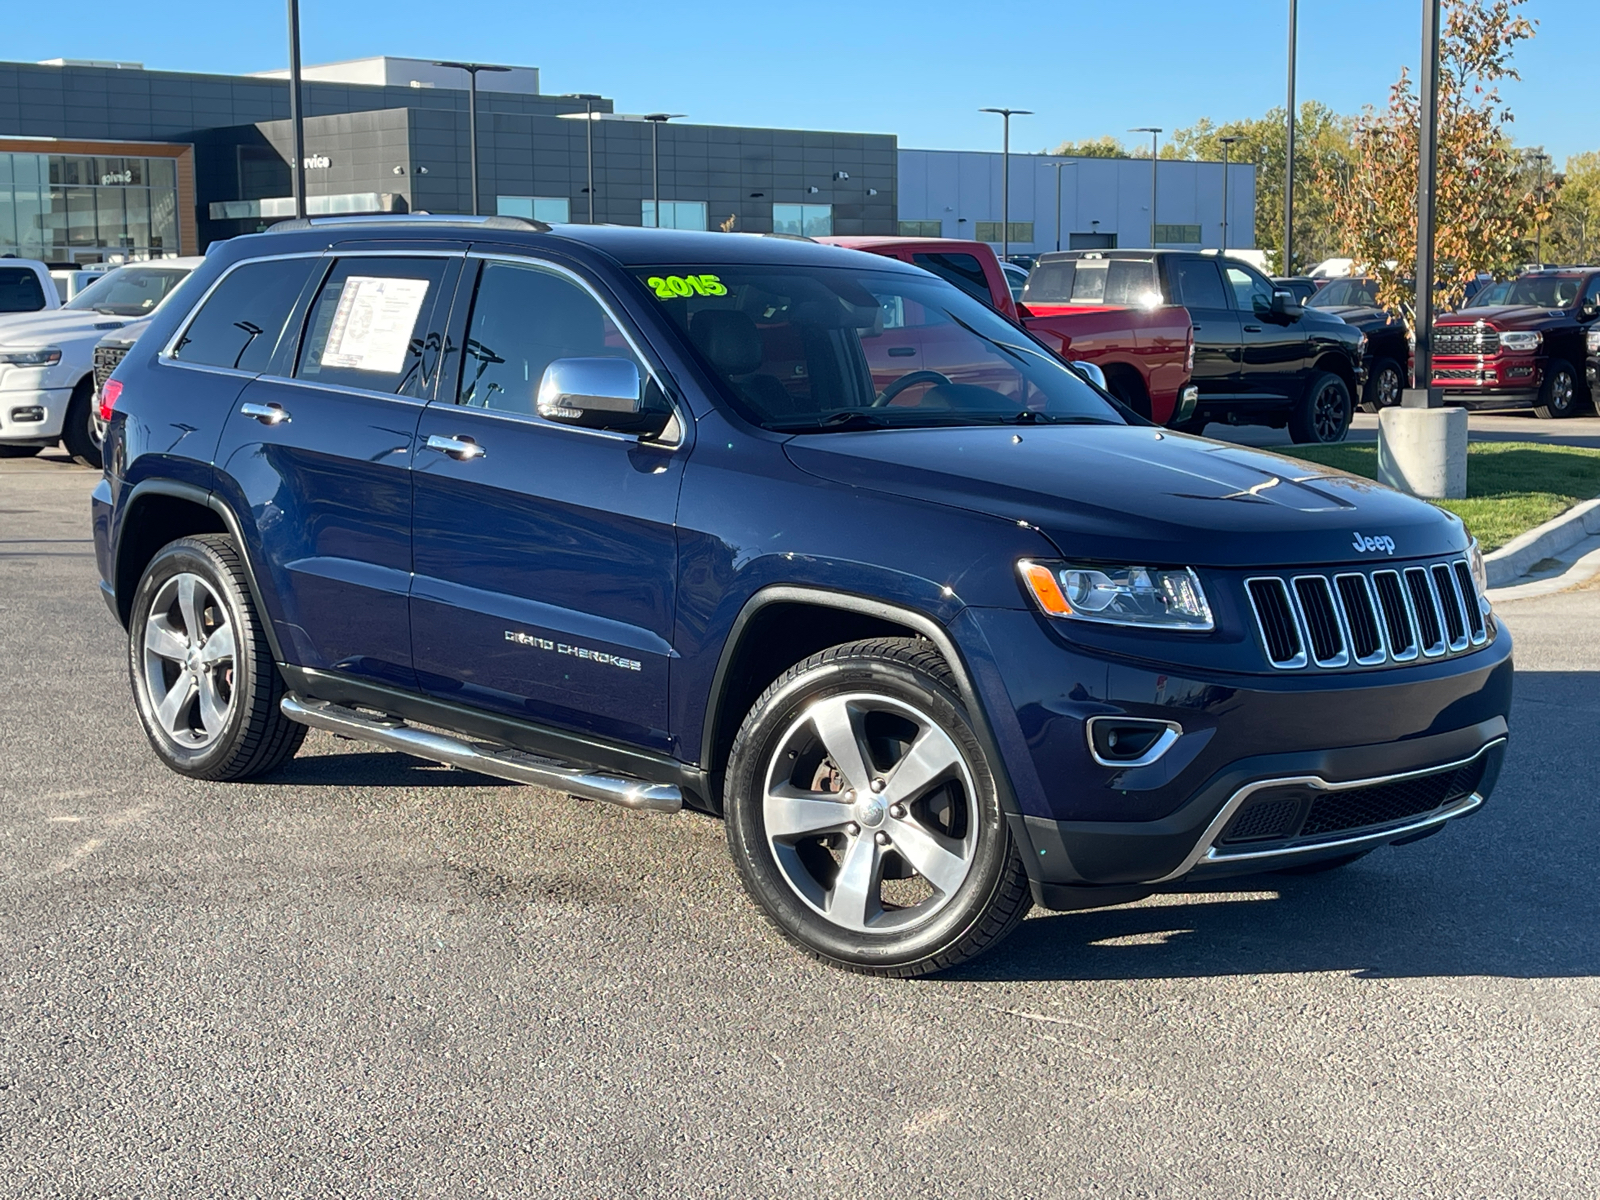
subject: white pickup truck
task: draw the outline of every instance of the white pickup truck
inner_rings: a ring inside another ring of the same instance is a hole
[[[95,346],[106,333],[151,315],[203,259],[195,257],[162,259],[125,265],[109,272],[60,308],[0,320],[0,457],[30,456],[59,441],[78,462],[97,468],[101,466],[99,429],[95,420],[93,362]]]
[[[47,266],[39,261],[7,257],[0,259],[0,327],[18,318],[59,308],[61,304],[58,288]]]

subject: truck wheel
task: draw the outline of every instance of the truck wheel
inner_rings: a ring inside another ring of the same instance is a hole
[[[63,425],[62,444],[69,454],[80,464],[98,470],[103,466],[100,435],[97,426],[92,379],[84,378],[73,390]]]
[[[1291,440],[1298,444],[1332,444],[1343,440],[1351,423],[1352,405],[1349,388],[1339,376],[1325,372],[1313,377],[1300,400],[1289,414],[1288,425]]]
[[[1552,360],[1547,366],[1544,379],[1534,411],[1538,417],[1546,419],[1566,418],[1574,415],[1577,407],[1577,376],[1573,367],[1563,360]]]
[[[228,536],[213,534],[180,539],[164,547],[149,564],[135,594],[129,625],[129,672],[136,705],[148,738],[162,762],[178,773],[205,780],[239,780],[271,771],[295,755],[307,729],[284,718],[279,707],[285,688],[263,633],[263,623],[252,601],[238,550]]]
[[[784,937],[818,959],[849,970],[895,977],[920,976],[954,967],[998,943],[1022,920],[1032,903],[1027,876],[1000,805],[991,769],[943,658],[925,641],[913,638],[878,638],[832,647],[792,667],[756,701],[731,747],[724,800],[730,850],[747,890]]]
[[[1381,358],[1373,363],[1364,389],[1362,407],[1365,412],[1374,413],[1398,404],[1401,398],[1404,382],[1400,367],[1393,359]]]

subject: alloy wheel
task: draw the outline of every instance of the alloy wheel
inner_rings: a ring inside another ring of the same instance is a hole
[[[1374,391],[1375,402],[1380,409],[1398,404],[1402,387],[1402,382],[1398,369],[1386,367],[1379,374]]]
[[[938,724],[909,704],[882,694],[858,693],[822,698],[811,704],[782,734],[768,768],[762,801],[765,838],[782,877],[805,904],[832,924],[855,932],[899,934],[924,924],[945,907],[971,873],[978,843],[978,812],[972,772],[958,745]]]
[[[198,574],[180,573],[164,582],[150,608],[143,635],[142,666],[154,720],[171,740],[188,749],[202,749],[216,740],[225,727],[233,705],[236,646],[235,632],[225,603]]]
[[[1561,369],[1551,381],[1549,407],[1556,412],[1565,413],[1572,407],[1575,393],[1575,381],[1569,372]]]
[[[1342,389],[1336,381],[1328,381],[1318,392],[1313,403],[1312,424],[1318,442],[1327,443],[1337,441],[1344,431],[1346,420],[1345,403]]]

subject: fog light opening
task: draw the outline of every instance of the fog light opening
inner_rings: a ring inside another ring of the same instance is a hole
[[[1088,718],[1087,735],[1092,758],[1101,765],[1122,768],[1146,766],[1158,761],[1182,735],[1182,727],[1176,722],[1145,718],[1098,716]]]

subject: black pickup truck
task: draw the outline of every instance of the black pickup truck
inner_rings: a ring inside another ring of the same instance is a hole
[[[1364,362],[1367,378],[1361,397],[1361,407],[1370,413],[1397,404],[1412,374],[1414,350],[1408,330],[1403,320],[1383,308],[1377,300],[1378,280],[1367,277],[1350,277],[1329,282],[1307,302],[1308,306],[1340,318],[1366,335]]]

